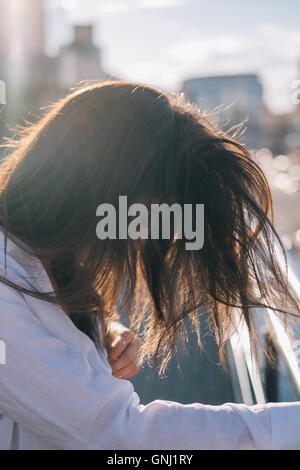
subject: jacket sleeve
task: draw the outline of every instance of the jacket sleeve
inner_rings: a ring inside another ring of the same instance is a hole
[[[56,449],[150,449],[154,450],[167,449],[243,449],[300,448],[300,403],[286,404],[272,404],[251,407],[229,403],[219,406],[205,406],[197,403],[185,405],[170,401],[156,400],[146,406],[142,405],[130,381],[114,378],[104,356],[99,354],[91,341],[86,337],[87,345],[86,354],[49,333],[30,309],[23,297],[9,287],[1,286],[0,309],[0,338],[6,344],[6,364],[0,365],[0,413],[12,419],[30,431],[40,436]]]

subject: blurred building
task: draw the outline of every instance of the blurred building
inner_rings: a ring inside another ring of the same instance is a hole
[[[7,99],[7,105],[4,110],[4,119],[11,125],[15,125],[18,120],[18,116],[31,109],[30,104],[34,102],[34,97],[37,96],[42,87],[44,90],[48,83],[47,76],[47,71],[49,68],[47,59],[44,55],[44,32],[45,28],[44,7],[44,0],[29,0],[25,2],[21,0],[0,0],[1,31],[0,36],[0,78],[5,81],[6,85]],[[2,129],[2,135],[6,130]],[[43,66],[39,65],[43,62]]]
[[[253,74],[244,74],[240,75],[234,75],[216,76],[188,79],[183,84],[183,91],[190,100],[198,105],[201,110],[210,111],[214,115],[214,109],[222,106],[218,113],[212,119],[222,123],[229,120],[227,127],[238,124],[247,120],[246,126],[247,130],[242,140],[245,145],[252,149],[260,148],[263,144],[264,138],[264,120],[265,108],[263,102],[263,87],[257,75]]]
[[[0,125],[0,137],[7,134],[7,127],[4,122],[13,127],[20,122],[20,118],[31,119],[28,113],[40,115],[40,108],[45,106],[65,95],[68,89],[83,80],[95,80],[104,81],[111,77],[103,71],[101,64],[101,50],[93,42],[93,25],[74,25],[74,38],[71,43],[62,47],[57,56],[51,58],[45,54],[45,29],[46,17],[45,0],[0,0],[0,15],[1,19],[0,40],[0,79],[6,83],[6,105],[2,111],[2,121]]]
[[[271,149],[274,154],[285,154],[293,150],[300,149],[299,119],[299,114],[296,112],[281,114],[275,114],[267,112],[265,116],[266,135],[265,146]]]
[[[21,0],[0,0],[1,25],[0,34],[0,54],[1,58],[6,57],[17,59],[24,58],[25,61],[27,57],[37,56],[43,54],[45,21],[44,14],[44,0],[28,0],[25,2]]]
[[[63,88],[67,89],[80,81],[87,80],[97,80],[104,81],[110,78],[108,74],[104,72],[101,66],[101,49],[93,43],[93,29],[92,25],[75,25],[74,32],[74,39],[71,44],[62,47],[58,56],[59,68],[59,75],[60,83]]]
[[[300,103],[297,104],[293,103],[293,108],[291,112],[283,114],[275,114],[269,113],[266,115],[267,137],[267,141],[266,145],[276,154],[288,154],[292,153],[300,159]],[[293,101],[294,96],[300,101],[300,92],[298,85],[298,89],[292,88],[290,89],[291,97],[291,101]],[[300,59],[298,65],[298,73],[296,78],[300,81]]]

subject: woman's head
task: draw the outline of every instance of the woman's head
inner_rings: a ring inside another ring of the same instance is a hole
[[[276,234],[268,217],[271,210],[271,197],[265,177],[244,147],[224,134],[217,132],[200,111],[180,97],[162,92],[144,85],[126,82],[111,82],[91,85],[74,91],[51,108],[39,122],[20,132],[20,138],[9,144],[12,148],[0,167],[0,197],[1,223],[7,231],[25,243],[49,265],[59,287],[55,295],[32,293],[48,300],[63,303],[73,315],[100,312],[105,323],[114,318],[114,305],[127,311],[131,326],[144,333],[144,353],[168,359],[173,340],[179,337],[184,318],[190,316],[196,328],[200,306],[213,325],[221,354],[232,325],[233,307],[239,307],[251,331],[255,333],[250,307],[260,305],[283,308],[286,300],[292,301],[274,257],[273,244]],[[152,203],[204,204],[204,244],[201,250],[186,251],[184,239],[158,240],[149,239],[138,246],[129,239],[99,240],[96,235],[96,208],[104,202],[118,206],[119,196],[127,196],[128,205],[142,201],[147,207]]]

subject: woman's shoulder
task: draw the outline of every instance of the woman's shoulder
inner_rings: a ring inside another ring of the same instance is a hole
[[[16,286],[27,289],[41,292],[52,291],[51,283],[41,263],[36,256],[33,255],[26,246],[10,235],[6,237],[4,233],[0,229],[0,280],[2,280],[0,287],[0,295],[1,293],[1,287],[8,281]]]
[[[43,294],[52,292],[53,288],[47,274],[40,261],[22,248],[21,246],[10,239],[7,240],[7,249],[5,250],[4,234],[0,232],[0,305],[1,327],[5,325],[15,331],[26,328],[39,328],[49,335],[58,339],[69,345],[69,347],[79,350],[82,354],[95,356],[95,345],[90,338],[77,328],[71,320],[56,303],[47,301],[42,298]],[[35,291],[36,296],[26,293],[24,288],[31,292]],[[22,322],[26,323],[26,327]]]
[[[45,323],[43,319],[46,315],[50,317],[57,310],[57,306],[41,300],[37,297],[40,293],[47,291],[51,291],[51,285],[41,264],[38,260],[27,252],[19,245],[10,238],[5,239],[5,235],[0,230],[0,303],[1,329],[12,326],[16,332],[19,319],[23,322],[26,320],[30,325],[38,324],[41,326]],[[37,296],[31,295],[29,293],[35,292]]]

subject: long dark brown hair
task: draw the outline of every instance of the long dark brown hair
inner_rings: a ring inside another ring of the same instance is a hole
[[[5,231],[23,243],[49,267],[57,286],[54,292],[44,293],[11,284],[18,290],[45,300],[63,305],[75,323],[96,341],[96,326],[99,317],[105,329],[121,310],[126,312],[131,327],[143,337],[142,357],[160,359],[163,371],[178,340],[185,343],[185,321],[189,316],[201,342],[198,319],[201,312],[207,316],[213,328],[222,360],[225,344],[233,327],[233,311],[237,308],[246,321],[253,343],[257,336],[251,308],[265,305],[283,314],[298,313],[298,305],[288,290],[286,280],[279,269],[274,251],[274,240],[280,241],[272,224],[272,202],[266,178],[243,145],[213,127],[201,112],[182,97],[139,84],[124,82],[110,82],[91,85],[74,90],[62,100],[52,106],[38,122],[19,130],[18,137],[5,145],[10,149],[0,166],[0,222]],[[119,195],[127,195],[129,204],[142,200],[146,203],[157,202],[202,203],[205,208],[205,241],[202,250],[189,251],[185,249],[185,240],[148,240],[138,249],[131,240],[99,240],[96,236],[96,209],[103,201],[117,205]],[[6,278],[1,281],[10,284]]]

